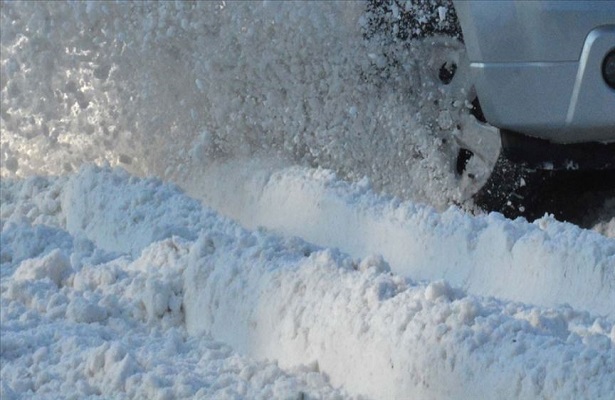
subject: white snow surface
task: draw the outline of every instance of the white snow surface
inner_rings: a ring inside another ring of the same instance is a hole
[[[615,218],[605,217],[590,231],[546,216],[533,223],[477,213],[459,189],[463,184],[453,171],[457,145],[469,142],[492,149],[494,131],[467,118],[468,84],[463,67],[449,86],[437,85],[437,67],[444,61],[465,57],[460,45],[438,38],[411,46],[364,41],[361,36],[363,2],[105,2],[1,2],[0,271],[0,399],[50,398],[389,399],[612,399],[615,392]],[[472,167],[478,175],[493,155],[490,149]],[[604,204],[605,215],[612,215],[613,201]]]
[[[446,279],[450,283],[480,295],[493,296],[550,307],[563,304],[615,318],[615,241],[590,230],[583,230],[574,225],[559,222],[547,215],[531,224],[522,218],[512,221],[497,213],[473,216],[453,207],[439,214],[431,207],[374,194],[366,180],[353,185],[340,180],[331,171],[293,167],[262,167],[267,163],[254,160],[226,163],[201,177],[190,186],[190,191],[221,212],[241,222],[244,226],[254,229],[263,226],[285,235],[298,236],[318,245],[337,248],[359,258],[377,254],[384,256],[394,273],[420,280]]]
[[[236,225],[158,180],[139,180],[122,171],[100,170],[90,168],[68,178],[31,178],[21,181],[2,181],[1,292],[1,335],[0,352],[2,361],[0,395],[1,399],[42,398],[132,398],[155,399],[200,398],[256,398],[260,399],[343,398],[345,392],[331,388],[326,377],[310,366],[299,366],[284,371],[274,362],[260,361],[240,355],[228,345],[225,338],[214,339],[210,334],[189,335],[185,327],[185,311],[189,300],[185,297],[186,271],[202,247],[198,238],[250,236]]]
[[[490,216],[479,222],[453,209],[442,215],[429,208],[409,205],[393,207],[366,189],[345,190],[337,202],[362,204],[366,216],[380,213],[381,226],[430,231],[441,238],[441,252],[453,255],[446,248],[452,235],[465,246],[490,241],[497,257],[511,232],[535,244],[527,248],[520,244],[519,264],[493,259],[491,274],[477,263],[478,273],[466,277],[468,290],[459,287],[462,282],[439,279],[417,281],[411,268],[407,275],[390,267],[383,255],[354,258],[332,247],[320,247],[291,236],[277,236],[265,230],[248,231],[160,180],[136,178],[121,170],[88,167],[68,177],[2,181],[2,398],[58,396],[77,398],[90,395],[148,398],[216,397],[225,398],[338,398],[362,395],[371,398],[609,398],[615,389],[615,327],[603,304],[613,304],[612,280],[614,249],[612,239],[546,218],[536,224]],[[591,257],[601,263],[603,281],[595,277],[596,269],[589,265],[584,274],[562,265],[579,279],[578,285],[564,300],[576,306],[545,307],[522,302],[524,281],[528,292],[538,291],[531,281],[553,274],[552,282],[564,281],[553,268],[523,268],[536,250],[538,259],[547,259],[572,242],[581,260]],[[285,180],[321,189],[320,204],[333,201],[325,192],[346,186],[324,171],[293,169],[269,178],[289,187]],[[483,278],[492,284],[499,272],[502,279],[497,286],[518,288],[505,294],[513,300],[470,294]],[[410,240],[388,245],[411,258],[415,254],[427,263],[432,250]],[[322,239],[340,235],[335,226],[321,225]],[[368,237],[383,233],[356,225]],[[548,232],[562,231],[554,240]],[[456,217],[466,224],[450,224]],[[484,234],[472,224],[484,225]]]

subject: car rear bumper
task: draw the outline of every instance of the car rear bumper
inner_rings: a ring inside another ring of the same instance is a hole
[[[465,38],[476,89],[486,120],[497,127],[558,143],[611,142],[615,142],[615,89],[609,87],[603,77],[602,66],[605,58],[615,47],[615,7],[612,1],[465,1],[454,2]]]

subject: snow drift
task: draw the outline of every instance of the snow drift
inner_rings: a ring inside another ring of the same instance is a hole
[[[303,373],[325,372],[333,386],[341,386],[351,394],[382,398],[477,398],[504,397],[608,398],[615,388],[615,330],[611,319],[565,306],[549,308],[473,295],[443,280],[420,283],[392,272],[386,260],[377,254],[359,259],[297,239],[279,237],[265,231],[247,231],[158,180],[134,178],[124,172],[89,168],[71,177],[45,181],[39,178],[3,185],[3,305],[10,316],[26,307],[34,307],[36,320],[65,318],[92,337],[92,344],[75,339],[72,349],[92,348],[90,358],[71,356],[75,365],[95,365],[70,378],[81,385],[77,393],[96,393],[98,379],[117,379],[107,393],[141,394],[157,388],[147,379],[150,364],[144,361],[162,339],[147,338],[147,326],[176,330],[185,323],[187,332],[196,337],[205,333],[232,346],[241,353],[259,359],[276,359],[283,368],[309,366]],[[139,350],[115,349],[112,357],[102,338],[121,327],[141,338]],[[40,235],[43,245],[24,250],[14,238],[17,224],[61,233]],[[18,336],[8,335],[2,356],[40,376],[37,364],[17,351]],[[485,217],[494,230],[512,230],[531,236],[538,226],[524,222]],[[397,212],[397,222],[436,221],[444,217],[425,207],[406,208],[404,217]],[[13,391],[44,388],[48,381],[26,383],[6,367],[2,370]],[[583,235],[581,229],[549,220],[576,237],[577,251],[598,240],[599,234]],[[276,179],[302,179],[305,185],[322,185],[322,173],[290,171]],[[386,213],[388,201],[362,189],[373,204],[364,204],[364,211]],[[448,236],[441,222],[423,226],[446,245]],[[40,332],[38,328],[21,326],[9,316],[7,332]],[[593,290],[597,304],[612,302],[612,289]],[[96,371],[108,362],[109,357],[119,364],[100,376]],[[586,300],[580,289],[568,295],[571,302]],[[197,380],[194,376],[185,393],[197,394]],[[345,185],[326,174],[328,185],[339,188]],[[324,204],[328,199],[324,190],[315,200]],[[166,391],[180,394],[176,381]],[[603,261],[610,263],[611,254],[602,250]],[[591,282],[593,271],[589,268],[583,281]],[[529,247],[524,257],[529,258],[537,247]],[[548,248],[555,245],[544,239],[542,245]],[[177,355],[193,359],[194,352]]]

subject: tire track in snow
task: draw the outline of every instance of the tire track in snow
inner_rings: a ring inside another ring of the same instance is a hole
[[[258,161],[242,161],[214,168],[197,182],[191,182],[183,185],[194,195],[221,212],[237,220],[250,229],[262,226],[286,235],[297,236],[321,246],[338,248],[358,258],[380,253],[391,266],[393,272],[417,280],[445,279],[453,285],[478,295],[491,296],[548,307],[567,304],[572,307],[615,318],[615,240],[547,216],[532,223],[522,219],[511,221],[496,213],[472,216],[453,207],[440,214],[432,208],[375,195],[366,183],[351,184],[338,180],[331,172],[297,167],[259,166]]]
[[[130,243],[124,250],[136,255],[145,247],[174,235],[196,237],[190,240],[188,262],[183,277],[182,305],[187,329],[193,335],[208,333],[243,353],[259,359],[275,359],[284,368],[302,364],[329,375],[332,383],[352,393],[378,398],[535,398],[608,398],[615,389],[615,329],[611,322],[568,307],[552,310],[469,295],[443,281],[419,284],[390,273],[388,264],[376,256],[358,261],[335,250],[318,248],[298,239],[276,237],[265,231],[250,232],[204,208],[178,190],[155,180],[139,180],[117,172],[89,169],[73,177],[62,197],[62,210],[80,224],[67,223],[72,234],[86,234],[89,238],[112,248]],[[431,217],[429,227],[447,226],[435,213],[417,206],[408,210]],[[324,177],[331,190],[345,186],[321,171],[313,172],[315,181]],[[278,176],[296,177],[306,177],[305,171],[291,170]],[[138,207],[117,207],[132,198]],[[112,226],[114,242],[105,241]],[[185,226],[187,231],[170,228]],[[134,242],[135,235],[145,239]],[[499,225],[485,219],[487,225]],[[260,197],[267,198],[267,188]]]

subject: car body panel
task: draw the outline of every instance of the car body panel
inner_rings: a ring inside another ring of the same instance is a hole
[[[518,1],[508,0],[494,1],[464,0],[454,2],[463,32],[475,86],[487,121],[497,127],[558,143],[615,142],[615,90],[607,85],[602,76],[601,68],[604,58],[615,46],[615,1]]]

